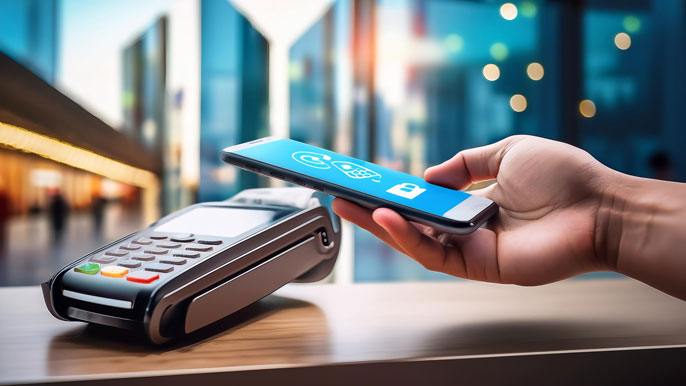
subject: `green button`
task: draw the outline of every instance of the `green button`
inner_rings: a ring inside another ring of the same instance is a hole
[[[92,275],[96,274],[99,270],[100,268],[99,264],[95,263],[87,263],[83,265],[75,268],[74,270],[77,272]]]

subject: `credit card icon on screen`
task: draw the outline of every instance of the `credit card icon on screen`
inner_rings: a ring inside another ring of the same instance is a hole
[[[357,179],[364,179],[369,178],[375,182],[379,182],[382,176],[378,173],[370,169],[352,162],[346,161],[333,161],[331,164],[350,178]]]

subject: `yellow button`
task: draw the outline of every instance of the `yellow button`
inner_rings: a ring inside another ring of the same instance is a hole
[[[125,276],[129,271],[129,269],[124,267],[118,266],[107,266],[103,268],[102,268],[100,272],[104,276],[116,278],[120,278]]]

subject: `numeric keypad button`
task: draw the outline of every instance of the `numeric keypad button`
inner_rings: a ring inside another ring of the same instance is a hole
[[[110,250],[106,252],[105,255],[117,257],[123,257],[127,255],[128,253],[128,251],[124,250]]]
[[[220,239],[202,238],[204,239],[199,239],[196,241],[198,244],[211,245],[220,245],[222,244],[222,240]]]
[[[200,253],[196,252],[183,252],[181,253],[174,253],[173,256],[176,257],[187,258],[194,259],[200,257]]]
[[[213,250],[213,247],[208,245],[196,244],[190,244],[185,247],[185,249],[189,251],[206,252]]]
[[[163,243],[162,244],[158,244],[155,246],[159,248],[172,249],[176,249],[182,246],[181,245],[180,243]]]
[[[173,272],[174,266],[165,264],[153,263],[154,264],[150,264],[146,265],[144,269],[147,271],[165,273]]]
[[[144,250],[144,253],[148,254],[159,255],[166,255],[169,251],[168,249],[154,248],[149,248]]]
[[[141,245],[137,245],[132,243],[133,244],[119,246],[121,250],[132,251],[136,251],[140,249],[141,249]]]
[[[104,255],[100,256],[94,257],[89,260],[91,262],[103,264],[108,264],[114,262],[117,258],[113,256],[107,256]]]
[[[123,267],[130,268],[137,268],[141,266],[141,261],[137,260],[129,259],[128,259],[118,262],[118,265]]]
[[[134,244],[143,245],[151,245],[153,241],[149,239],[141,237],[131,242]]]
[[[163,264],[179,265],[183,265],[186,264],[187,260],[183,258],[179,257],[175,257],[171,256],[173,257],[168,257],[160,258],[159,262]]]
[[[155,256],[151,255],[145,255],[140,254],[136,255],[132,255],[131,259],[141,261],[150,262],[148,261],[153,261],[155,260]]]

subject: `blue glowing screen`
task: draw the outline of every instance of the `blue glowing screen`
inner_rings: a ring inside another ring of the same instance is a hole
[[[331,183],[359,192],[437,215],[441,216],[471,195],[467,193],[427,183],[424,179],[303,143],[287,139],[280,139],[235,151],[236,154]]]

